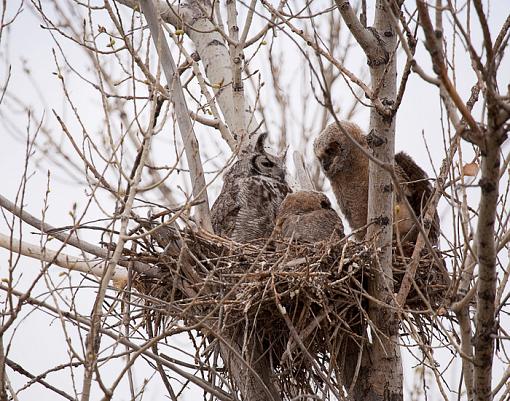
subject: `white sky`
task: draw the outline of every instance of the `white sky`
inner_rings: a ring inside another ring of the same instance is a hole
[[[42,30],[40,18],[34,16],[28,4],[2,40],[0,63],[0,82],[5,83],[8,63],[12,66],[9,91],[33,107],[33,117],[38,121],[43,114],[45,125],[53,129],[55,140],[61,140],[61,134],[51,110],[55,109],[61,115],[77,137],[80,131],[64,101],[52,54],[55,44],[48,30]],[[432,176],[433,171],[421,134],[425,136],[434,168],[438,171],[444,154],[440,120],[440,107],[436,88],[422,82],[416,75],[412,75],[397,120],[396,148],[407,152]],[[77,202],[79,212],[85,206],[88,198],[85,188],[72,182],[66,174],[47,161],[37,149],[28,167],[29,179],[24,203],[30,213],[40,217],[47,185],[47,169],[51,171],[49,202],[50,206],[46,213],[46,221],[55,226],[71,224],[69,212]],[[22,322],[16,332],[9,331],[14,336],[9,356],[33,373],[39,373],[51,366],[68,360],[60,321],[49,318],[40,311],[35,311]],[[2,185],[1,194],[14,201],[24,166],[25,152],[26,115],[7,112],[6,101],[0,107],[3,122],[0,137],[0,178]],[[285,55],[285,64],[282,68],[283,88],[292,100],[288,129],[299,132],[300,104],[299,98],[304,89],[309,87],[309,77],[304,81],[300,72],[303,62],[293,44],[280,33],[278,45]],[[102,131],[103,117],[96,93],[74,77],[66,81],[86,125],[91,132],[97,134]],[[467,99],[474,80],[465,52],[457,42],[456,77],[457,88],[463,99]],[[77,46],[59,37],[59,41],[72,65],[91,78],[90,62]],[[496,32],[510,11],[509,3],[505,0],[491,1],[490,27]],[[154,148],[157,159],[168,165],[166,157],[173,154],[170,128],[157,137]],[[39,263],[23,258],[19,286],[26,286],[39,270]],[[57,395],[36,386],[21,393],[21,399],[55,400]],[[217,154],[219,139],[208,140],[213,133],[202,130],[199,135],[203,152],[210,156]],[[81,290],[78,299],[82,313],[88,314],[95,295],[91,290]],[[352,96],[343,83],[334,88],[335,101],[344,106],[350,104]],[[266,66],[258,66],[255,59],[252,69],[260,68],[267,83],[262,92],[262,100],[271,107],[271,82],[268,78]],[[141,360],[137,365],[136,379],[139,383],[153,371]],[[71,391],[70,375],[54,375],[49,380]],[[346,64],[356,72],[364,62],[360,54],[354,51]],[[507,57],[501,70],[500,80],[504,88],[510,81],[510,65]],[[416,58],[427,71],[431,71],[429,58],[421,45]],[[0,249],[0,278],[6,277],[8,253]],[[353,120],[366,129],[368,125],[367,110],[361,110]],[[455,382],[459,377],[460,362],[456,362],[445,376]],[[161,399],[161,385],[153,386],[144,399]],[[7,115],[21,132],[16,138],[5,127]],[[9,377],[16,389],[24,383],[25,379],[9,370]],[[24,240],[38,244],[39,238],[28,228],[24,228]],[[470,144],[463,143],[464,160],[469,161],[473,154]],[[443,203],[440,209],[442,221],[448,221],[449,210]],[[101,214],[94,205],[87,215],[87,220]],[[299,138],[290,140],[289,156],[299,144]],[[8,2],[8,15],[12,15],[19,2]],[[468,189],[474,203],[477,199],[478,188]],[[42,283],[36,287],[36,293],[45,293],[47,287]],[[278,117],[267,123],[277,132]],[[102,195],[108,211],[112,210],[111,200]],[[68,279],[55,273],[50,276],[56,281]],[[4,220],[0,220],[0,232],[7,233]],[[415,363],[406,357],[406,371]],[[30,70],[31,81],[23,70],[23,64]],[[219,183],[212,188],[211,197],[219,190]],[[32,122],[29,129],[32,135],[37,124]],[[214,164],[208,163],[205,170],[213,170]],[[223,157],[227,158],[226,147],[222,144]],[[91,233],[84,233],[84,238],[95,238]],[[474,38],[480,40],[479,33],[473,31]],[[80,276],[74,276],[73,283],[79,282]],[[177,345],[181,347],[185,340],[179,339]],[[77,386],[81,387],[81,379],[77,376]],[[125,383],[122,394],[128,395]],[[102,23],[98,16],[94,23]],[[316,163],[310,156],[308,163]],[[508,153],[508,142],[504,149]],[[119,395],[118,400],[127,398]],[[105,26],[110,26],[105,19]]]

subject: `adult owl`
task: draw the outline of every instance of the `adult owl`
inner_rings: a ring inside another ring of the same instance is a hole
[[[300,191],[288,194],[280,206],[276,219],[275,236],[287,239],[291,238],[296,241],[302,243],[314,243],[326,240],[339,240],[344,237],[344,231],[342,221],[336,212],[332,209],[331,204],[328,198],[325,194],[314,191]]]
[[[354,236],[361,241],[365,235],[365,230],[361,230],[367,223],[368,197],[368,158],[342,131],[336,122],[324,129],[314,142],[314,151],[321,164],[323,171],[331,183],[333,191],[342,212],[353,230],[359,230]],[[424,171],[403,151],[395,155],[394,169],[399,183],[416,216],[420,219],[423,210],[432,193],[432,188]],[[402,198],[397,194],[395,198],[394,209],[394,233],[398,235],[402,241],[416,242],[418,231]],[[342,120],[341,125],[363,148],[368,149],[367,138],[358,125]],[[439,218],[436,212],[429,234],[429,238],[433,244],[437,245],[439,238]]]
[[[212,225],[216,234],[241,243],[249,242],[253,240],[269,238],[273,230],[277,211],[285,196],[292,191],[286,182],[284,160],[269,154],[264,150],[264,144],[267,134],[261,134],[257,140],[253,150],[241,156],[224,175],[224,181],[222,189],[211,210]]]

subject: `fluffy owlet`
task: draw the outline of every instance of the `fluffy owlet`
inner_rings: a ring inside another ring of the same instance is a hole
[[[314,142],[314,151],[321,164],[323,171],[331,183],[332,188],[340,208],[353,230],[359,229],[367,225],[368,195],[368,159],[361,150],[344,135],[336,123],[325,128]],[[419,219],[426,204],[432,193],[432,188],[427,179],[427,175],[407,154],[400,152],[395,155],[395,170],[398,181],[414,212]],[[403,241],[415,242],[418,234],[418,230],[411,218],[402,199],[396,196],[394,208],[394,215],[395,231]],[[357,125],[346,121],[341,121],[342,127],[363,147],[368,149],[366,136]],[[429,234],[429,238],[433,244],[437,245],[439,238],[439,218],[436,212]],[[356,239],[363,239],[365,235],[365,230],[360,230],[356,235]]]
[[[277,211],[285,197],[291,190],[285,180],[285,171],[284,160],[266,153],[263,145],[267,134],[261,134],[258,139],[253,151],[241,156],[237,162],[225,173],[223,187],[211,210],[212,225],[216,234],[243,243],[258,239],[269,238],[273,230]]]
[[[300,191],[288,195],[282,203],[278,211],[275,230],[275,235],[287,239],[291,238],[296,241],[302,243],[313,243],[328,240],[339,240],[344,237],[344,233],[342,221],[336,212],[332,209],[331,204],[327,196],[322,193],[314,191]]]

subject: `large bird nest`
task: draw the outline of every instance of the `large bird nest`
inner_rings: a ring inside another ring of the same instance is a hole
[[[374,273],[375,252],[368,242],[359,243],[345,239],[335,243],[326,242],[313,245],[265,242],[242,245],[205,233],[198,233],[188,230],[178,232],[167,227],[166,231],[148,238],[147,252],[140,256],[139,260],[152,263],[160,272],[157,278],[138,275],[135,279],[135,286],[144,296],[148,312],[146,317],[162,329],[167,317],[177,318],[191,324],[199,323],[205,338],[234,333],[242,337],[254,336],[263,350],[269,350],[272,367],[279,375],[281,388],[285,389],[291,379],[306,382],[314,372],[309,367],[315,363],[341,368],[341,362],[336,357],[348,337],[359,344],[363,339],[359,328],[367,324],[367,281]],[[444,301],[448,288],[443,267],[437,265],[429,253],[423,252],[404,310],[424,337],[432,334],[432,318]],[[395,292],[397,292],[409,261],[407,257],[394,257],[393,267]]]

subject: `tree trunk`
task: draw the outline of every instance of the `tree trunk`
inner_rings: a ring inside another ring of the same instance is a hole
[[[403,376],[400,352],[398,341],[398,316],[387,305],[393,305],[392,254],[393,188],[390,173],[376,163],[369,161],[369,172],[368,222],[372,223],[367,230],[367,239],[373,241],[375,263],[374,278],[369,282],[368,291],[378,302],[369,302],[368,314],[371,321],[370,332],[371,341],[364,346],[358,377],[352,395],[355,400],[403,400]],[[396,99],[396,49],[397,37],[391,22],[386,1],[378,0],[376,4],[374,27],[365,28],[357,18],[348,1],[337,0],[337,5],[347,25],[366,54],[370,70],[373,96],[372,101],[380,100],[386,111],[373,107],[370,116],[370,131],[367,139],[375,158],[388,165],[392,165],[394,160],[395,114],[392,108]],[[353,376],[358,358],[358,352],[351,352],[346,357],[346,371],[344,375],[346,380]],[[367,336],[367,327],[362,326],[359,331]]]

